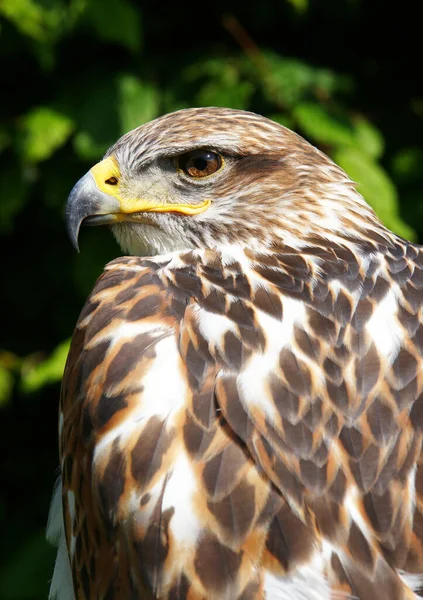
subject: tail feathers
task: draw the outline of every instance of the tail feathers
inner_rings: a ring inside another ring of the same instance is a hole
[[[68,553],[64,528],[62,502],[62,486],[60,477],[55,487],[49,513],[46,536],[48,541],[58,548],[53,576],[50,587],[49,600],[75,600],[70,563]]]

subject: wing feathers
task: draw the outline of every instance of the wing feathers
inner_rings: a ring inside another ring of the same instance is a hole
[[[64,429],[62,435],[67,542],[70,549],[80,539],[71,558],[75,573],[97,561],[107,572],[96,592],[112,590],[116,599],[142,592],[147,597],[261,599],[269,577],[288,577],[320,559],[320,573],[325,572],[334,598],[411,598],[396,570],[423,571],[423,508],[420,461],[422,440],[423,346],[422,319],[423,259],[417,250],[406,250],[385,260],[381,254],[366,262],[355,252],[328,242],[328,246],[261,256],[249,250],[242,261],[210,251],[177,254],[159,259],[122,258],[109,264],[82,313],[72,345],[63,386]],[[77,522],[71,519],[65,496],[70,489],[77,498]],[[80,598],[86,597],[81,576],[74,575]],[[109,543],[112,528],[118,544]],[[89,570],[92,595],[95,576]]]

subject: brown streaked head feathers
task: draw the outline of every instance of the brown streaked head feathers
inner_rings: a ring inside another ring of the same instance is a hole
[[[423,586],[423,248],[397,237],[382,225],[342,170],[296,134],[258,115],[219,108],[180,110],[125,134],[72,190],[67,207],[68,231],[76,244],[80,224],[109,224],[123,249],[140,256],[119,258],[105,267],[78,320],[64,376],[59,419],[61,483],[52,511],[52,533],[60,543],[51,594],[61,600],[354,600],[415,600]]]
[[[349,233],[349,223],[358,223],[367,229],[378,228],[378,222],[373,212],[364,202],[345,173],[323,154],[295,133],[261,116],[246,112],[220,108],[186,109],[161,117],[126,134],[107,152],[106,157],[115,160],[119,169],[119,193],[129,206],[139,197],[155,204],[171,206],[186,203],[195,207],[208,200],[211,206],[190,218],[170,210],[163,212],[132,212],[112,225],[113,232],[124,250],[133,254],[152,254],[181,249],[213,247],[225,244],[241,244],[250,248],[258,243],[261,248],[273,246],[275,241],[282,239],[302,245],[308,236],[331,236],[337,231]],[[219,153],[225,162],[217,173],[203,179],[187,178],[177,167],[178,157],[197,149],[208,149]],[[117,187],[108,186],[112,194]]]

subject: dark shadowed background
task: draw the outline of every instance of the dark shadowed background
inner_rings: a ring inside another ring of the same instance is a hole
[[[0,355],[0,600],[46,599],[55,554],[44,541],[44,531],[57,462],[57,411],[60,379],[72,330],[85,298],[105,263],[120,253],[107,228],[82,231],[80,255],[72,249],[64,231],[63,210],[70,188],[122,133],[161,114],[183,107],[215,105],[254,110],[290,127],[324,150],[356,180],[363,195],[388,226],[404,237],[423,241],[423,125],[422,36],[417,2],[390,3],[380,0],[263,0],[259,2],[206,0],[172,2],[115,0],[0,0],[0,61],[1,65],[0,160],[1,308]]]

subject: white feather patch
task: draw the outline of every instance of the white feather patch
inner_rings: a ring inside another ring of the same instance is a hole
[[[398,310],[398,301],[393,288],[377,306],[373,314],[367,323],[366,328],[372,338],[379,353],[387,359],[389,363],[394,360],[399,350],[404,334],[395,316]]]
[[[324,574],[322,556],[320,552],[316,552],[312,561],[296,570],[292,575],[284,577],[278,577],[270,573],[266,573],[264,580],[264,587],[266,600],[333,600],[330,588]]]
[[[186,455],[181,453],[175,462],[170,476],[167,482],[163,497],[162,510],[164,511],[169,508],[173,508],[175,512],[170,522],[170,528],[179,548],[187,547],[188,548],[195,547],[201,530],[199,521],[196,515],[193,501],[198,485],[192,466]]]

